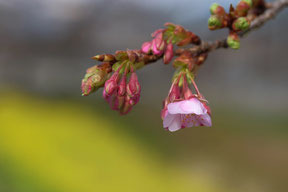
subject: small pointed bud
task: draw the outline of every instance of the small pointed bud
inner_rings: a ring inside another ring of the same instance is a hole
[[[105,85],[104,90],[105,90],[107,95],[111,95],[115,92],[113,91],[116,91],[118,87],[119,74],[119,71],[116,71],[105,83]]]
[[[238,35],[236,34],[238,33],[230,33],[227,39],[227,43],[230,48],[235,49],[239,49],[240,47],[240,40]]]
[[[239,31],[246,30],[250,27],[250,23],[248,19],[245,17],[240,17],[238,18],[233,22],[232,27],[234,31]]]
[[[224,8],[218,4],[217,3],[213,3],[210,8],[210,13],[213,15],[225,15],[226,13]]]
[[[126,87],[127,94],[131,97],[134,97],[132,96],[140,94],[141,90],[141,88],[140,84],[138,80],[138,78],[135,72],[134,71],[131,75],[129,82]]]
[[[113,55],[109,54],[106,54],[102,55],[97,55],[91,58],[99,61],[108,62],[115,61],[115,57]]]
[[[103,86],[104,83],[107,79],[108,74],[107,73],[105,69],[100,66],[97,66],[97,65],[87,69],[87,70],[85,75],[83,79],[81,84],[82,94],[84,96],[86,96],[95,91],[100,87]]]
[[[164,64],[169,64],[173,58],[174,56],[173,48],[173,44],[171,43],[169,43],[166,48],[163,59],[164,59]]]
[[[222,28],[222,20],[219,16],[215,15],[211,15],[209,19],[208,20],[208,26],[210,30],[214,30]]]
[[[141,51],[146,54],[147,54],[151,53],[152,49],[152,43],[150,42],[144,42],[142,45]]]

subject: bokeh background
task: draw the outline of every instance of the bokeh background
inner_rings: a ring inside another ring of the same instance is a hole
[[[213,128],[188,128],[175,133],[164,131],[160,115],[163,100],[167,95],[173,70],[172,65],[166,66],[159,62],[141,69],[138,73],[142,86],[142,94],[141,101],[129,115],[122,117],[110,109],[98,93],[88,97],[81,97],[80,83],[86,69],[96,63],[89,58],[100,53],[109,53],[126,48],[135,49],[139,48],[142,42],[150,40],[150,35],[154,30],[162,27],[165,22],[173,22],[179,24],[201,36],[205,40],[213,40],[223,38],[228,32],[224,30],[210,32],[207,27],[210,6],[214,0],[27,0],[0,0],[0,155],[0,192],[92,192],[109,191],[206,192],[244,192],[275,192],[288,191],[288,100],[288,57],[287,46],[288,10],[281,12],[276,19],[269,22],[264,27],[241,40],[241,49],[237,51],[231,50],[218,50],[210,54],[207,61],[200,70],[197,80],[200,90],[210,102],[213,114]],[[236,0],[217,0],[228,9],[229,3],[237,4]]]

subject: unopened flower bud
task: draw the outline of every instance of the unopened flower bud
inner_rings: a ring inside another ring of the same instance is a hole
[[[227,39],[227,43],[230,48],[235,49],[239,49],[240,47],[240,40],[238,35],[236,34],[238,33],[230,33]]]
[[[150,42],[144,42],[142,45],[141,50],[143,53],[148,54],[152,51],[152,43]]]
[[[222,21],[221,17],[220,17],[216,15],[211,15],[209,19],[208,20],[208,26],[210,30],[214,30],[222,28]]]
[[[170,63],[174,56],[173,48],[173,44],[171,43],[169,43],[166,48],[163,59],[164,60],[164,64],[168,64]]]
[[[213,3],[210,8],[210,11],[212,15],[225,15],[226,13],[224,8],[218,4],[217,3]]]
[[[249,28],[250,24],[249,20],[245,17],[240,17],[238,18],[233,22],[232,27],[234,31],[248,30],[247,29]]]
[[[163,54],[163,50],[159,50],[157,47],[157,43],[155,39],[153,39],[152,42],[152,50],[154,55],[162,55]]]
[[[105,90],[107,95],[112,95],[114,91],[118,88],[119,72],[120,71],[116,71],[105,83],[105,85],[104,90]]]
[[[152,50],[155,55],[161,55],[163,52],[166,45],[166,44],[163,38],[163,33],[161,32],[162,33],[158,33],[154,39],[152,41]]]
[[[82,91],[82,95],[85,96],[89,95],[91,93],[96,90],[103,85],[106,80],[108,75],[105,69],[100,67],[96,65],[88,69],[87,68],[87,72],[82,81],[81,87]]]
[[[135,72],[132,72],[131,77],[130,76],[129,82],[126,87],[127,94],[131,97],[135,96],[136,95],[140,94],[141,90],[140,82],[139,84],[138,78]]]
[[[106,54],[102,55],[97,55],[91,58],[99,61],[109,62],[114,61],[115,61],[115,57],[113,55],[109,54]]]

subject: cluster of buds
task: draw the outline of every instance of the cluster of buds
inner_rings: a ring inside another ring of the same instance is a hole
[[[175,44],[178,46],[184,46],[190,44],[194,44],[198,45],[202,42],[201,41],[199,37],[193,33],[185,29],[181,26],[170,23],[165,24],[166,28],[164,29],[159,29],[152,33],[153,40],[149,42],[144,42],[141,49],[143,53],[147,54],[151,54],[159,56],[163,56],[163,60],[164,64],[166,64],[170,63],[173,58],[174,55],[173,50],[173,45]]]
[[[228,46],[234,49],[239,49],[240,47],[240,43],[238,33],[246,30],[250,27],[250,23],[252,18],[248,15],[249,11],[252,10],[253,6],[253,1],[251,0],[241,0],[237,5],[235,9],[231,4],[230,6],[229,13],[226,13],[225,9],[223,7],[216,3],[212,4],[210,8],[211,15],[208,21],[208,26],[210,30],[214,30],[218,29],[227,28],[229,29],[229,35],[227,39],[227,42]]]
[[[103,96],[105,99],[110,105],[112,109],[120,112],[120,114],[127,114],[132,108],[135,105],[139,102],[141,89],[140,82],[139,84],[138,78],[133,68],[134,68],[133,64],[129,61],[120,64],[116,70],[112,75],[105,83],[104,89],[103,92]],[[127,81],[127,77],[130,70],[130,78],[128,82]]]
[[[133,106],[137,104],[140,98],[141,87],[136,74],[135,69],[141,68],[144,64],[145,57],[141,57],[141,52],[137,50],[130,50],[126,51],[118,51],[113,55],[109,54],[101,55],[97,55],[91,58],[103,62],[102,64],[98,65],[92,67],[87,70],[81,85],[82,91],[82,95],[86,96],[95,91],[101,87],[104,87],[103,94],[104,99],[109,103],[111,108],[120,112],[120,114],[127,114],[131,110]],[[129,81],[126,80],[129,78]]]
[[[187,68],[186,70],[182,70],[175,75],[173,82],[167,97],[164,101],[163,108],[161,114],[163,121],[163,127],[167,130],[173,132],[181,129],[182,128],[197,126],[205,126],[210,127],[212,126],[211,117],[211,111],[208,105],[206,100],[199,91],[199,90],[194,80],[194,75]],[[189,88],[189,84],[193,84],[196,94],[193,94],[192,90]]]

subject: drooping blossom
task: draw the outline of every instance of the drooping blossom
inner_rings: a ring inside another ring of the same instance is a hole
[[[188,85],[187,74],[183,72],[179,74],[177,78],[173,83],[170,89],[168,96],[164,102],[164,107],[161,113],[161,116],[163,120],[163,127],[172,132],[176,131],[182,128],[197,126],[208,126],[208,127],[212,126],[211,117],[211,111],[209,107],[206,103],[207,102],[204,98],[199,91],[194,79],[191,79],[191,83],[194,85],[197,95],[193,94]],[[179,80],[182,79],[181,88],[180,90],[179,86]]]
[[[184,100],[176,102],[170,103],[167,106],[167,113],[164,118],[163,123],[164,128],[166,128],[170,131],[173,132],[186,127],[200,126],[204,126],[211,127],[212,125],[211,118],[208,112],[208,111],[203,104],[198,98],[195,97],[188,100]]]

